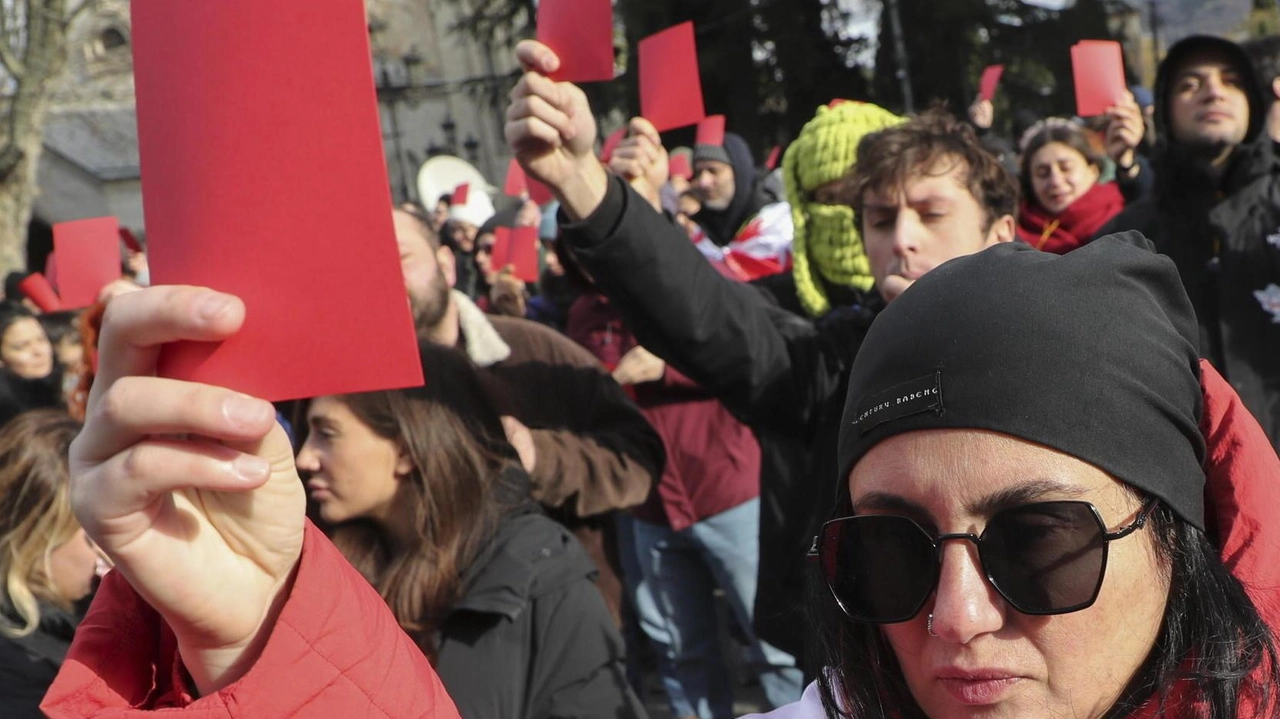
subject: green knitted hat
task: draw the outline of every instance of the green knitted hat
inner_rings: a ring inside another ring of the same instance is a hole
[[[855,165],[857,146],[865,135],[904,122],[904,119],[873,104],[847,101],[838,101],[818,109],[816,116],[806,124],[797,138],[789,147],[784,158],[783,171],[787,199],[791,206],[794,224],[793,269],[799,300],[809,314],[815,317],[825,314],[831,306],[822,284],[815,275],[815,270],[830,283],[867,291],[875,284],[869,261],[855,223],[845,237],[822,237],[809,232],[809,219],[812,209],[809,193],[821,186],[845,177]]]

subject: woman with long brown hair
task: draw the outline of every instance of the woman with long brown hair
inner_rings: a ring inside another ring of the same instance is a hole
[[[643,716],[643,711],[624,681],[622,642],[593,581],[594,564],[569,532],[545,516],[529,498],[528,479],[468,359],[453,350],[424,344],[421,349],[428,384],[416,389],[314,398],[307,412],[309,434],[297,460],[315,510],[338,547],[382,595],[400,624],[436,667],[464,717]]]
[[[80,425],[59,410],[35,410],[19,415],[0,431],[0,582],[0,704],[6,717],[42,717],[37,705],[55,676],[68,649],[82,610],[77,606],[90,595],[99,557],[72,512],[67,453]]]

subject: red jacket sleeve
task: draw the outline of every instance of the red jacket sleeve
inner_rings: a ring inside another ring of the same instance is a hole
[[[308,522],[295,584],[259,660],[243,678],[214,694],[197,699],[191,696],[172,633],[118,572],[107,575],[41,708],[53,719],[92,717],[126,719],[161,709],[186,717],[227,719],[257,717],[418,717],[428,719],[458,719],[456,708],[422,653],[402,631],[379,595],[347,562],[321,532]]]
[[[1280,460],[1268,437],[1229,384],[1208,362],[1201,360],[1205,406],[1201,428],[1207,441],[1206,476],[1206,503],[1208,528],[1222,552],[1223,561],[1246,588],[1264,620],[1275,631],[1280,633],[1280,524],[1276,520],[1276,507],[1280,505]]]

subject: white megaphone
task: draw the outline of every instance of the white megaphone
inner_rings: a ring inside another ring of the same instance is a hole
[[[460,185],[469,185],[466,205],[454,207],[450,215],[455,219],[460,219],[478,227],[492,217],[495,212],[491,195],[496,191],[475,167],[458,157],[447,155],[440,155],[428,159],[421,167],[417,175],[418,195],[424,206],[433,207],[441,197],[452,197]]]

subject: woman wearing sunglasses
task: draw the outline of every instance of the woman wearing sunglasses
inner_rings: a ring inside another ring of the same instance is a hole
[[[1010,244],[950,262],[920,280],[875,321],[854,366],[839,447],[843,478],[837,512],[815,540],[814,553],[827,589],[816,599],[826,671],[801,703],[777,712],[777,717],[1274,717],[1277,670],[1273,628],[1280,599],[1276,565],[1280,552],[1273,525],[1280,465],[1254,421],[1245,436],[1266,460],[1215,482],[1265,485],[1271,506],[1234,506],[1246,491],[1214,486],[1218,516],[1206,516],[1202,401],[1195,318],[1170,262],[1124,241],[1112,237],[1060,258]]]

